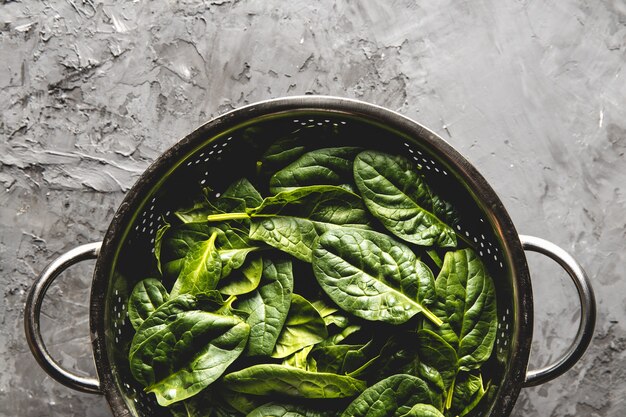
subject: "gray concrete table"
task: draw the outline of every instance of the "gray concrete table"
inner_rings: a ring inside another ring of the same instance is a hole
[[[0,308],[0,416],[110,416],[108,406],[101,396],[76,393],[48,378],[33,360],[23,337],[22,314],[26,291],[38,272],[56,255],[79,244],[101,239],[120,201],[150,162],[192,129],[215,115],[257,100],[296,94],[326,94],[357,98],[396,110],[435,130],[474,163],[499,194],[520,232],[548,238],[573,254],[586,269],[595,284],[599,309],[596,335],[584,359],[565,375],[540,387],[523,390],[513,416],[626,416],[626,278],[626,158],[626,4],[623,0],[536,2],[526,0],[430,1],[267,1],[102,2],[93,0],[1,2],[0,15],[0,280],[3,293]],[[89,374],[94,372],[89,345],[88,298],[92,264],[73,267],[51,291],[44,305],[44,335],[56,356],[66,367]],[[574,288],[559,268],[541,257],[529,254],[534,289],[536,325],[530,366],[543,366],[569,346],[578,322],[578,305]]]

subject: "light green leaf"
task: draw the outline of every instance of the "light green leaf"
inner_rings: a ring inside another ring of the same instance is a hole
[[[171,293],[171,297],[175,297],[180,294],[190,293],[191,294],[201,294],[215,289],[220,278],[222,265],[219,254],[215,247],[215,240],[218,234],[214,232],[208,240],[199,242],[193,245],[183,260],[182,266],[180,274],[173,287]]]
[[[313,345],[325,339],[328,335],[324,321],[317,310],[305,299],[297,294],[292,294],[291,305],[286,319],[271,356],[275,358],[284,358],[301,349],[307,346]]]

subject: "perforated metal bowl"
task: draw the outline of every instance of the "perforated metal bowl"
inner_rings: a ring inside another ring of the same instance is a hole
[[[414,160],[434,189],[464,214],[456,230],[473,243],[478,254],[486,264],[495,280],[499,323],[492,383],[498,387],[491,401],[484,406],[484,416],[505,416],[509,414],[522,387],[539,384],[565,373],[582,356],[591,339],[595,322],[595,301],[585,273],[575,260],[561,249],[542,239],[518,235],[503,205],[493,190],[473,166],[440,137],[417,123],[389,110],[358,101],[331,97],[305,96],[266,101],[233,111],[206,123],[176,144],[151,165],[128,193],[111,222],[103,242],[81,246],[61,256],[46,268],[32,287],[27,300],[25,312],[26,335],[35,358],[54,379],[76,390],[105,394],[115,416],[150,416],[169,415],[130,375],[127,353],[134,331],[127,317],[127,299],[135,283],[146,277],[154,262],[153,250],[156,230],[180,208],[197,195],[199,186],[208,186],[218,193],[234,180],[243,176],[254,176],[258,157],[272,142],[295,132],[309,141],[318,141],[318,147],[354,145],[405,155]],[[88,258],[97,258],[92,285],[90,305],[90,324],[97,378],[85,378],[63,369],[47,352],[39,331],[40,306],[46,291],[54,279],[70,265]],[[533,308],[531,284],[524,250],[538,251],[556,260],[569,274],[578,290],[581,306],[581,322],[573,344],[554,364],[536,371],[527,371],[532,335]]]

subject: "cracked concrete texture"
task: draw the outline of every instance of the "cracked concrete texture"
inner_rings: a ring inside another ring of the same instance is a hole
[[[153,160],[181,137],[213,116],[254,101],[295,94],[327,94],[357,98],[399,111],[436,131],[473,162],[499,194],[520,232],[548,238],[572,253],[587,270],[595,287],[598,303],[597,333],[585,357],[568,373],[542,386],[523,390],[512,416],[579,416],[619,417],[626,415],[626,281],[622,276],[626,259],[626,158],[626,82],[626,4],[621,0],[544,2],[483,0],[474,2],[438,1],[256,1],[107,2],[70,0],[38,2],[0,2],[0,278],[4,292],[0,306],[0,416],[110,416],[104,398],[75,392],[49,379],[32,358],[23,336],[22,314],[26,291],[36,275],[54,256],[79,244],[100,240],[124,194]],[[74,267],[51,290],[44,306],[43,329],[51,350],[64,365],[79,372],[92,373],[87,320],[91,263]],[[572,342],[579,312],[573,287],[556,266],[536,255],[529,255],[535,296],[536,323],[531,367],[539,367],[552,361]]]

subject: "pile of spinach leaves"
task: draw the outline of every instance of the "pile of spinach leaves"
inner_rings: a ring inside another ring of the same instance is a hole
[[[128,304],[129,317],[136,332],[129,350],[130,369],[135,379],[175,416],[220,416],[461,417],[471,413],[491,387],[480,369],[492,355],[497,325],[496,300],[493,280],[475,251],[453,231],[459,216],[454,208],[431,190],[417,166],[405,157],[354,147],[340,147],[319,149],[283,148],[279,144],[269,148],[259,163],[264,172],[252,181],[242,177],[217,196],[207,191],[197,203],[176,212],[176,221],[158,229],[154,250],[158,273],[137,283]],[[256,189],[267,190],[265,199]]]

